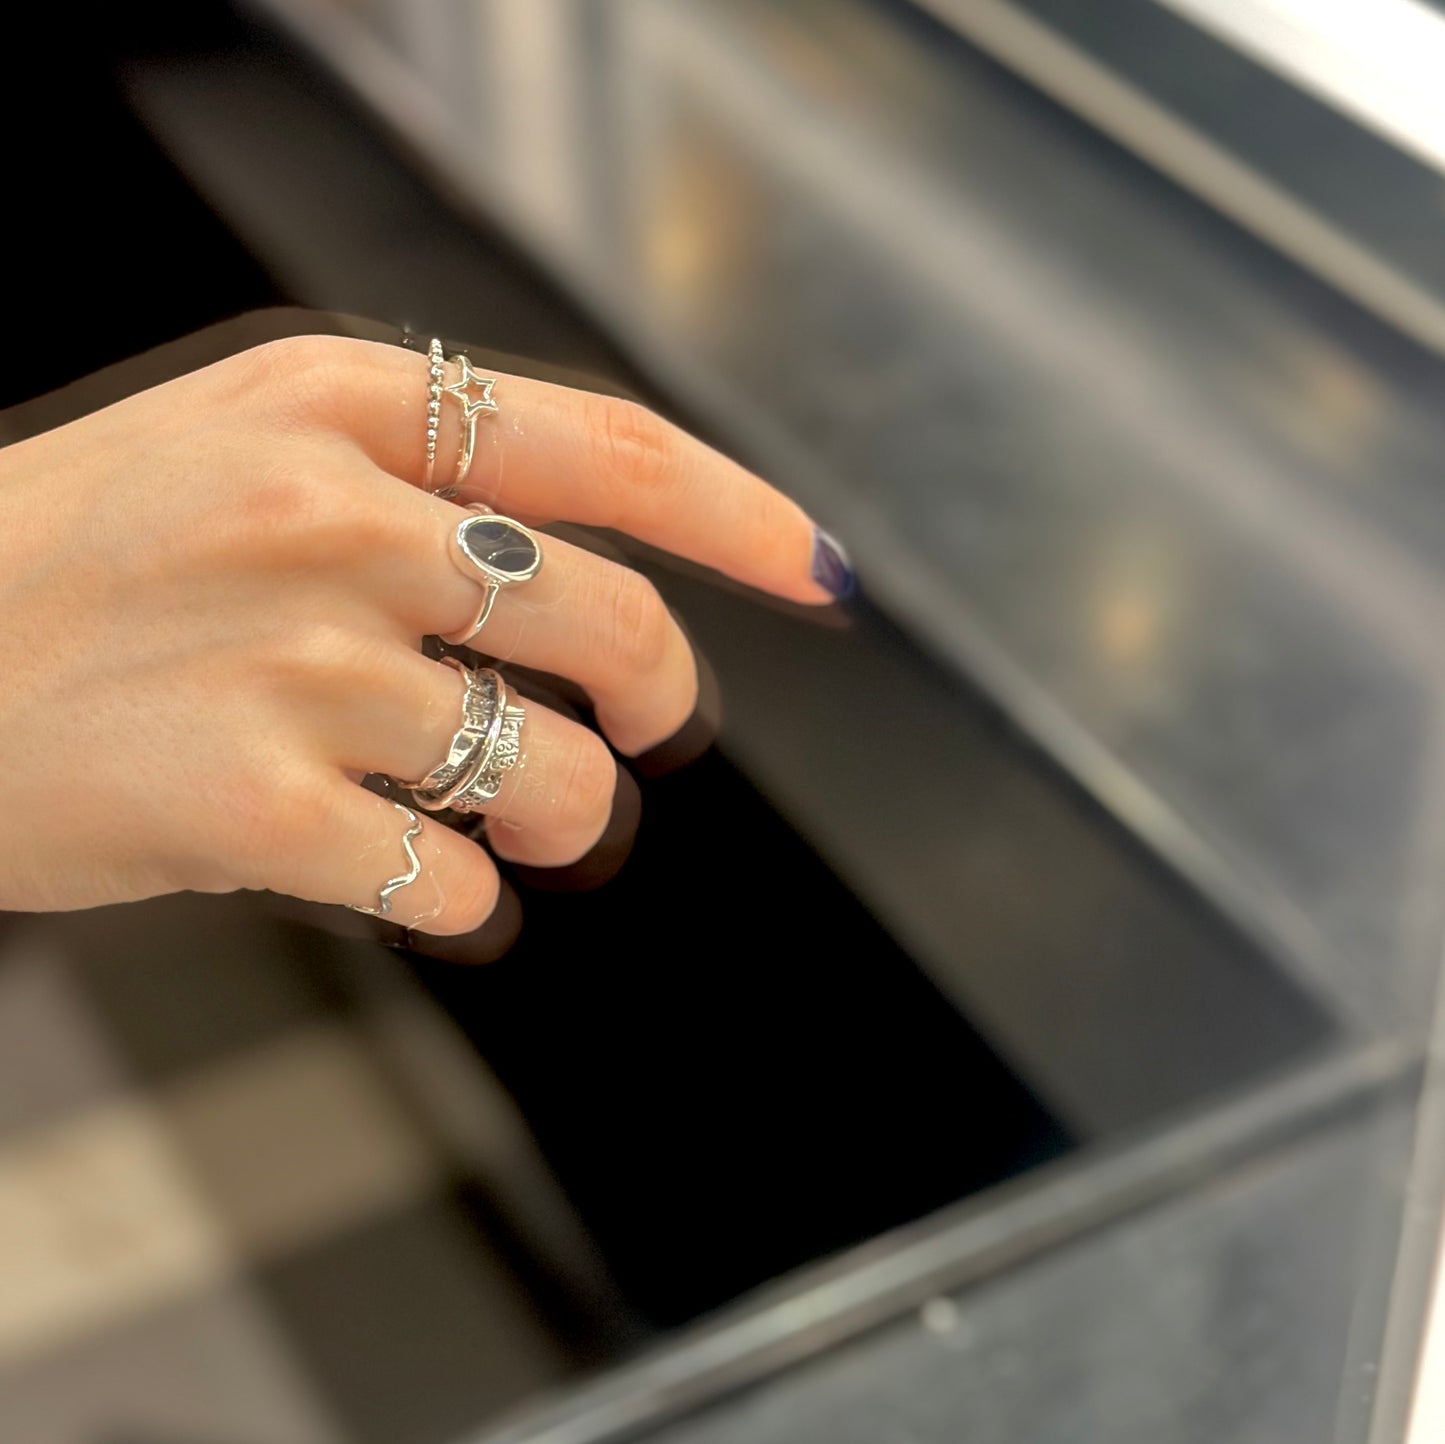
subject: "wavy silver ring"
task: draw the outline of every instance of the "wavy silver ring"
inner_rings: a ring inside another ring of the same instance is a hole
[[[351,910],[370,916],[388,916],[392,907],[391,898],[394,893],[413,882],[420,876],[422,866],[413,846],[413,842],[423,831],[423,823],[414,811],[400,803],[392,803],[408,820],[409,826],[401,841],[408,861],[408,871],[390,879],[379,889],[377,907],[353,904],[348,904]]]
[[[540,541],[536,535],[516,521],[493,512],[483,504],[475,503],[466,509],[472,514],[459,523],[452,537],[450,550],[454,562],[464,574],[482,584],[483,592],[478,611],[470,625],[442,637],[453,645],[468,645],[484,627],[502,588],[531,580],[541,568],[543,557]]]

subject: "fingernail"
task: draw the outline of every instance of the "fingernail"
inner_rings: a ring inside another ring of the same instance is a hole
[[[851,593],[855,586],[855,576],[846,552],[840,543],[820,528],[815,527],[811,574],[813,579],[835,598],[843,598]]]

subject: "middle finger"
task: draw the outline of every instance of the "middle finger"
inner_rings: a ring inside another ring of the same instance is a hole
[[[537,535],[543,563],[531,579],[502,587],[483,627],[466,645],[483,654],[561,676],[581,686],[593,700],[599,724],[618,751],[633,756],[668,738],[687,721],[697,701],[697,670],[691,646],[652,584],[639,573],[553,536]],[[374,475],[393,521],[390,546],[373,552],[366,565],[384,569],[369,590],[385,604],[405,634],[450,636],[466,630],[475,620],[484,589],[481,574],[457,563],[456,528],[473,513]]]
[[[651,582],[637,572],[554,537],[539,537],[544,564],[532,580],[502,589],[482,630],[466,643],[473,651],[571,679],[585,690],[594,704],[598,723],[619,752],[634,756],[673,735],[694,711],[699,693],[693,649]]]

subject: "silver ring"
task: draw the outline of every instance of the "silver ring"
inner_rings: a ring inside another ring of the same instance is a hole
[[[352,910],[369,916],[388,916],[392,907],[391,898],[395,892],[412,883],[420,876],[422,866],[413,846],[414,840],[421,834],[423,827],[422,821],[414,811],[400,803],[392,803],[408,820],[409,826],[401,841],[408,861],[408,871],[390,879],[379,889],[377,907],[353,904],[347,904]]]
[[[499,409],[491,394],[497,378],[480,375],[472,370],[469,358],[462,352],[449,358],[451,362],[460,367],[460,378],[455,382],[441,387],[443,393],[454,398],[461,408],[463,428],[462,442],[450,492],[454,496],[467,478],[473,459],[476,436],[476,425],[478,416],[496,414]],[[480,395],[474,399],[467,394],[472,386],[480,389]]]
[[[454,799],[473,785],[487,770],[501,733],[507,707],[507,688],[499,673],[490,668],[462,669],[469,673],[468,702],[475,707],[464,720],[462,731],[469,735],[466,752],[457,770],[441,786],[419,786],[413,789],[413,798],[417,805],[428,811],[441,811],[452,805]]]
[[[441,340],[432,337],[428,349],[428,389],[426,447],[425,489],[429,492],[433,491],[434,476],[438,439],[439,417],[444,376],[444,355]]]
[[[450,804],[452,810],[463,814],[477,811],[497,797],[506,773],[516,766],[521,759],[521,735],[526,709],[514,703],[503,708],[498,736],[485,765],[464,788],[455,795]]]
[[[401,782],[407,789],[429,793],[446,791],[463,776],[478,747],[483,744],[494,723],[499,701],[498,674],[488,669],[475,671],[453,657],[442,657],[441,663],[462,674],[466,683],[462,707],[462,720],[449,746],[446,758],[417,782]]]
[[[530,580],[541,568],[543,557],[540,541],[528,528],[479,504],[474,504],[467,509],[472,513],[455,528],[450,549],[453,561],[465,575],[482,583],[483,592],[478,610],[470,625],[442,637],[452,645],[466,645],[474,639],[488,620],[501,588]]]

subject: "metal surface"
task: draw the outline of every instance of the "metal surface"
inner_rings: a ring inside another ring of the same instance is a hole
[[[1445,71],[1445,16],[1415,0],[1233,0],[1161,0],[1181,14],[1301,84],[1439,170],[1445,170],[1445,111],[1439,103],[1439,79]]]
[[[844,1358],[867,1346],[869,1332],[941,1294],[1005,1275],[1058,1248],[1090,1256],[1089,1234],[1104,1228],[1103,1253],[1131,1234],[1141,1211],[1206,1183],[1212,1191],[1239,1164],[1270,1173],[1307,1134],[1352,1136],[1361,1112],[1396,1120],[1382,1131],[1366,1126],[1367,1137],[1398,1155],[1408,1136],[1398,1121],[1412,1116],[1413,1070],[1394,1049],[1327,1064],[1135,1146],[1074,1159],[1037,1173],[800,1275],[679,1337],[638,1362],[610,1370],[593,1385],[569,1390],[553,1405],[526,1406],[514,1422],[481,1431],[476,1444],[605,1444],[646,1436],[648,1427],[723,1399],[812,1357],[863,1338]],[[1378,1219],[1363,1218],[1351,1236],[1336,1240],[1335,1263],[1343,1302],[1319,1323],[1343,1333],[1354,1311],[1360,1261]],[[1368,1200],[1377,1157],[1358,1149],[1352,1164],[1365,1172],[1350,1185],[1358,1200]],[[1038,1373],[1026,1385],[1027,1395],[1049,1397],[1055,1384]],[[996,1400],[996,1417],[1006,1420],[1019,1401]],[[1045,1331],[1061,1322],[1042,1310],[1034,1322]],[[1303,1430],[1277,1436],[1276,1441],[1320,1438]],[[1325,1351],[1332,1343],[1309,1329],[1312,1347]],[[1065,1336],[1056,1344],[1061,1359],[1075,1340]],[[891,1390],[877,1401],[880,1409],[898,1402]],[[1330,1221],[1315,1218],[1312,1224],[1327,1233]],[[1080,1438],[1114,1439],[1114,1434],[1090,1433]],[[1031,1432],[1000,1436],[1033,1440]],[[749,1421],[736,1437],[751,1438]]]
[[[422,786],[413,789],[414,801],[427,811],[436,812],[455,807],[465,795],[470,802],[473,795],[494,798],[501,785],[502,773],[515,763],[515,751],[508,748],[511,761],[502,767],[493,766],[493,757],[499,748],[508,710],[508,687],[499,672],[486,666],[475,670],[462,667],[467,677],[462,744],[465,749],[462,762],[454,771],[448,770],[447,780],[440,785]]]
[[[1438,126],[1427,84],[1412,96],[1410,79],[1417,61],[1436,53],[1442,28],[1438,16],[1380,29],[1376,17],[1398,17],[1407,6],[1312,4],[1307,20],[1292,0],[1116,0],[1108,6],[1076,5],[1070,0],[921,0],[928,8],[974,43],[1160,170],[1424,345],[1445,350],[1445,267],[1442,263],[1438,168],[1432,158]],[[1284,9],[1299,19],[1300,44],[1268,22]],[[1369,57],[1357,71],[1342,56],[1349,44]],[[1402,48],[1400,31],[1420,30],[1417,45]],[[1329,31],[1327,42],[1311,43],[1313,26]],[[1370,74],[1366,95],[1355,93],[1362,73]]]
[[[1288,178],[1270,172],[1254,153],[1257,145],[1231,145],[1207,119],[1198,124],[1152,92],[1151,77],[1116,66],[1107,46],[1102,57],[1009,0],[925,0],[931,9],[970,40],[1153,165],[1268,242],[1302,262],[1351,297],[1426,345],[1445,351],[1445,303],[1393,255],[1372,249],[1369,235],[1358,235],[1348,208],[1343,215],[1309,195],[1300,196]]]
[[[1421,357],[1017,87],[965,47],[888,10],[860,4],[703,5],[638,0],[596,8],[542,3],[533,23],[555,42],[533,54],[529,106],[551,105],[552,170],[510,144],[516,17],[484,5],[460,22],[453,48],[477,57],[468,114],[497,143],[461,149],[430,129],[427,85],[388,110],[454,183],[479,196],[602,313],[659,377],[842,535],[873,594],[986,687],[1110,807],[1364,1025],[1418,1022],[1432,988],[1443,912],[1432,883],[1445,867],[1441,774],[1445,521],[1435,474],[1445,432]],[[320,0],[285,7],[380,105],[420,57],[392,54]],[[570,175],[586,173],[565,215],[548,203]],[[603,59],[580,78],[566,68],[583,48]]]
[[[939,1299],[866,1340],[802,1365],[786,1377],[670,1428],[639,1436],[663,1444],[875,1444],[882,1439],[913,1444],[1075,1444],[1084,1440],[1124,1444],[1314,1444],[1358,1436],[1374,1382],[1370,1359],[1350,1358],[1349,1321],[1356,1285],[1351,1248],[1371,1232],[1371,1175],[1391,1136],[1409,1123],[1408,1110],[1375,1116],[1257,1167],[1220,1179],[1211,1189],[1026,1265],[1002,1280]],[[572,1435],[539,1433],[535,1444],[571,1444]]]
[[[902,9],[856,2],[567,5],[372,8],[380,26],[317,1],[273,5],[332,60],[456,191],[501,220],[581,296],[686,408],[801,499],[851,546],[867,588],[932,649],[973,676],[1086,786],[1279,959],[1399,1076],[1423,1047],[1445,922],[1445,780],[1441,766],[1445,604],[1444,369],[947,35]],[[1301,1150],[1234,1124],[1220,1153],[1205,1117],[1125,1154],[1150,1182],[1137,1194],[1107,1167],[990,1210],[943,1255],[887,1249],[896,1277],[845,1259],[833,1302],[860,1288],[867,1307],[806,1316],[750,1311],[746,1338],[723,1324],[697,1346],[501,1437],[608,1438],[885,1318],[927,1289],[978,1278],[1085,1227],[1096,1230],[992,1286],[1009,1348],[1028,1348],[1031,1368],[1001,1382],[983,1354],[948,1360],[947,1377],[885,1333],[685,1427],[712,1438],[849,1437],[887,1406],[921,1437],[1064,1439],[1354,1440],[1363,1437],[1414,1146],[1405,1100],[1386,1125],[1337,1126]],[[216,200],[285,254],[306,298],[333,303],[336,254],[308,246],[294,217],[277,217],[239,129],[193,123],[204,76],[141,87],[140,106]],[[1106,1230],[1120,1202],[1146,1203],[1248,1154],[1262,1160],[1198,1197]],[[902,870],[882,862],[874,886],[882,906],[910,913]],[[1094,1310],[1113,1290],[1121,1304],[1096,1333]],[[1414,1340],[1406,1327],[1392,1368],[1407,1373]],[[1351,1074],[1332,1097],[1358,1101],[1365,1081]],[[1160,1170],[1162,1156],[1209,1163]]]
[[[433,337],[428,344],[428,386],[427,423],[425,437],[426,462],[424,476],[424,487],[429,492],[434,491],[435,468],[438,438],[439,418],[445,362],[444,350],[440,339]]]
[[[403,781],[401,785],[413,791],[441,791],[451,788],[466,769],[467,762],[485,742],[498,701],[495,687],[483,672],[469,668],[457,658],[448,656],[440,659],[442,663],[460,674],[465,681],[460,724],[449,745],[447,754],[441,762],[420,779],[412,782]]]

